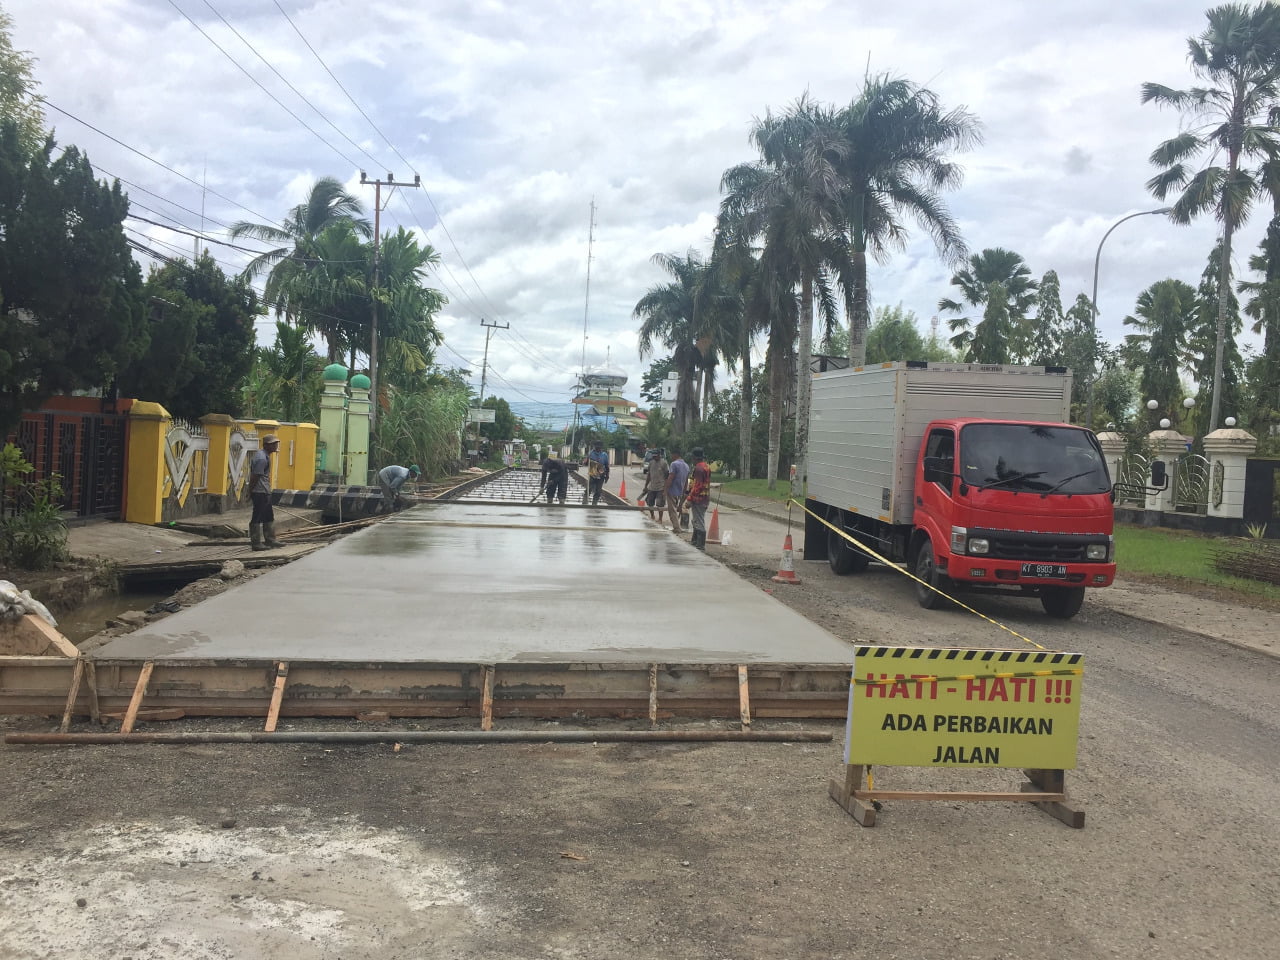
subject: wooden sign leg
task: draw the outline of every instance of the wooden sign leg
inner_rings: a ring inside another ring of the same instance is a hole
[[[1021,785],[1022,792],[1044,792],[1065,794],[1065,770],[1056,770],[1027,769],[1023,771],[1030,781]],[[1045,812],[1069,826],[1078,829],[1083,828],[1085,824],[1085,811],[1064,798],[1060,801],[1035,801],[1036,805]]]
[[[874,827],[876,820],[876,810],[872,805],[856,798],[853,794],[861,788],[864,766],[860,764],[846,766],[846,774],[843,782],[833,777],[829,784],[829,795],[863,827]]]

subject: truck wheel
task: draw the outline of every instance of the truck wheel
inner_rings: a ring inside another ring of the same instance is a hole
[[[829,566],[837,576],[863,572],[868,567],[869,559],[865,553],[850,545],[848,541],[835,530],[827,528],[827,546]],[[835,526],[842,527],[840,511],[833,511],[827,520]]]
[[[934,552],[930,541],[926,540],[922,545],[917,555],[913,571],[916,577],[937,588],[945,591],[949,586],[949,579],[939,574],[936,566]],[[928,609],[939,609],[946,605],[948,601],[944,596],[918,583],[915,584],[919,606]]]
[[[1081,609],[1085,594],[1085,588],[1047,587],[1041,590],[1041,602],[1046,613],[1051,617],[1062,619],[1069,619],[1075,616]]]

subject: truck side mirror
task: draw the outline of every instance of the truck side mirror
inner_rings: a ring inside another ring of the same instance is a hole
[[[1164,461],[1160,460],[1154,460],[1151,464],[1151,486],[1159,489],[1163,489],[1167,487],[1167,480],[1166,465]]]

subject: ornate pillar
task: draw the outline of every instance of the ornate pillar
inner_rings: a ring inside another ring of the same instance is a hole
[[[164,481],[166,469],[165,450],[167,433],[171,425],[171,416],[161,404],[136,400],[129,411],[124,520],[131,522],[154,524],[161,522]]]
[[[201,418],[200,422],[205,429],[209,442],[207,468],[206,490],[209,495],[225,496],[229,491],[230,434],[237,421],[228,415],[211,413]]]
[[[1169,482],[1165,489],[1148,494],[1145,504],[1146,511],[1174,513],[1174,480],[1173,465],[1175,460],[1187,452],[1187,443],[1183,435],[1173,429],[1152,431],[1148,436],[1148,441],[1154,452],[1154,458],[1165,462]]]
[[[334,363],[326,367],[323,372],[323,391],[320,402],[320,419],[318,439],[323,449],[323,457],[319,469],[326,473],[337,475],[340,481],[345,480],[345,462],[344,451],[346,431],[347,405],[346,385],[348,370],[342,364]]]
[[[1113,485],[1121,479],[1121,472],[1126,446],[1126,441],[1122,434],[1111,431],[1096,434],[1104,456]]]
[[[1205,454],[1210,462],[1209,490],[1207,516],[1241,520],[1243,516],[1246,462],[1256,450],[1258,440],[1246,431],[1238,428],[1222,428],[1207,435],[1203,441]]]
[[[348,467],[347,472],[348,483],[364,485],[368,483],[370,426],[370,395],[371,379],[361,373],[351,378],[346,450]]]

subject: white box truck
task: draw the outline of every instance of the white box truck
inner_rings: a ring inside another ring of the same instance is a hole
[[[1104,456],[1092,432],[1069,424],[1071,375],[1063,368],[952,363],[894,362],[875,367],[828,371],[813,375],[806,506],[814,513],[892,563],[903,563],[918,577],[946,592],[962,588],[1014,591],[1038,596],[1049,615],[1066,618],[1079,611],[1086,587],[1106,587],[1115,578],[1112,487]],[[872,557],[810,515],[806,520],[805,557],[827,560],[837,573],[861,572]],[[930,609],[946,602],[938,593],[918,585],[919,602]]]

